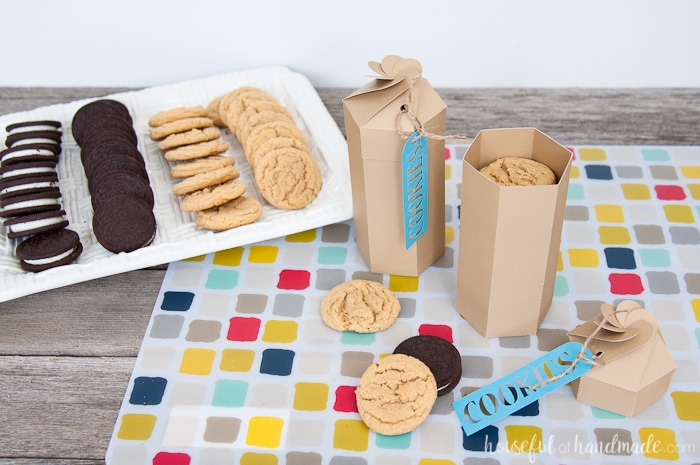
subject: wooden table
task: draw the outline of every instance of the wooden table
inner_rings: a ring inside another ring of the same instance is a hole
[[[120,274],[0,303],[0,464],[95,464],[102,463],[132,369],[164,275],[164,266]],[[566,145],[700,145],[700,89],[437,89],[448,105],[447,127],[448,133],[474,136],[481,129],[498,127],[534,126]],[[105,95],[132,89],[112,88],[0,88],[0,115],[52,104]],[[317,90],[339,127],[344,131],[341,100],[353,89],[323,88]]]

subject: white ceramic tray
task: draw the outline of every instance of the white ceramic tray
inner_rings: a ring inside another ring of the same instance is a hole
[[[262,241],[346,220],[353,217],[346,140],[313,87],[306,77],[283,67],[265,67],[217,75],[211,77],[106,96],[124,103],[131,112],[139,141],[139,148],[144,156],[155,198],[154,212],[157,220],[157,234],[151,245],[132,252],[115,254],[106,250],[96,240],[91,229],[92,209],[77,145],[71,135],[71,120],[76,111],[86,103],[95,99],[88,99],[0,116],[0,142],[6,138],[5,126],[15,122],[43,119],[59,120],[63,126],[63,151],[58,166],[59,186],[63,196],[62,202],[72,229],[79,233],[85,251],[75,263],[35,273],[29,273],[22,270],[14,253],[17,241],[6,238],[6,228],[0,228],[0,301],[5,301],[26,295],[67,285]],[[178,198],[171,192],[174,181],[169,174],[170,166],[149,136],[148,118],[156,112],[180,106],[207,105],[212,99],[242,85],[256,86],[271,94],[287,107],[308,139],[312,154],[320,165],[323,175],[322,189],[316,199],[306,208],[298,210],[281,210],[267,204],[256,190],[252,172],[235,137],[227,130],[221,130],[230,147],[227,154],[235,158],[237,168],[247,186],[247,194],[257,197],[263,204],[262,216],[255,223],[226,231],[216,232],[195,227],[193,214],[180,211]]]

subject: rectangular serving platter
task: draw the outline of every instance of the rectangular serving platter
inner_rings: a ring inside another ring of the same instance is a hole
[[[92,233],[92,209],[78,146],[70,133],[72,117],[80,107],[96,98],[81,100],[0,116],[0,140],[4,141],[6,135],[5,126],[16,122],[47,119],[61,121],[63,129],[62,153],[57,167],[63,206],[72,229],[80,235],[84,250],[77,262],[36,273],[29,273],[21,269],[15,251],[18,239],[8,239],[5,227],[0,232],[0,302],[67,285],[241,246],[291,234],[350,219],[353,215],[346,142],[340,130],[310,82],[304,75],[281,66],[274,66],[232,72],[209,77],[104,96],[124,103],[131,113],[138,138],[138,146],[144,157],[155,199],[154,213],[157,221],[156,236],[150,245],[132,252],[113,254],[99,244]],[[246,194],[257,198],[263,205],[262,216],[254,223],[225,231],[213,231],[196,227],[193,213],[182,212],[171,187],[177,182],[169,174],[170,165],[149,135],[148,120],[153,113],[181,106],[206,105],[214,98],[243,85],[255,86],[269,93],[290,111],[308,140],[311,152],[321,168],[323,178],[322,187],[316,199],[307,207],[297,210],[281,210],[266,203],[256,188],[252,172],[234,135],[224,128],[221,135],[230,147],[225,154],[234,158],[242,181],[247,184]]]

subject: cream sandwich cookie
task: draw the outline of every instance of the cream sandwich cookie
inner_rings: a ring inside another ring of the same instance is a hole
[[[38,162],[27,162],[11,164],[0,166],[0,179],[6,179],[18,176],[38,175],[48,173],[56,173],[56,163],[49,161],[40,161]]]
[[[8,232],[7,237],[11,239],[21,237],[27,236],[53,230],[67,227],[69,223],[65,216],[66,212],[63,210],[54,210],[52,211],[44,212],[16,217],[4,221],[4,225],[8,228]]]
[[[0,151],[0,163],[4,166],[8,164],[35,161],[52,161],[57,163],[59,150],[50,144],[31,144],[27,145],[22,145],[10,148]]]
[[[14,133],[8,135],[5,140],[6,146],[10,148],[17,146],[24,145],[42,143],[60,145],[62,137],[62,132],[55,130],[50,130],[46,131],[30,131]]]
[[[51,268],[71,263],[82,253],[83,247],[81,242],[77,233],[71,230],[63,228],[43,233],[37,234],[23,241],[17,246],[15,251],[16,255],[20,260],[20,265],[24,270],[32,272],[38,272]]]
[[[27,121],[11,124],[5,127],[8,135],[36,131],[62,131],[61,124],[60,122],[52,120],[37,120],[35,121]]]
[[[60,191],[57,189],[50,191],[13,196],[0,201],[0,217],[5,218],[61,209],[61,202],[58,200],[61,196]]]

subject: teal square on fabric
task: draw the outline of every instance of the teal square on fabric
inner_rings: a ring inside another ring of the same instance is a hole
[[[644,161],[670,161],[670,155],[668,151],[664,149],[660,148],[642,148],[641,151]]]
[[[347,256],[347,249],[343,247],[319,247],[318,252],[318,263],[325,265],[341,265],[345,263]]]
[[[244,407],[248,388],[248,383],[240,380],[217,380],[215,384],[215,389],[212,400],[212,405],[219,407]]]
[[[671,264],[670,256],[667,250],[661,249],[640,249],[639,252],[641,259],[643,265],[649,267],[669,267]]]
[[[568,189],[567,196],[567,200],[581,200],[585,199],[585,194],[582,184],[570,183]]]
[[[407,449],[410,447],[411,439],[411,431],[403,434],[392,436],[390,436],[379,434],[376,435],[376,443],[377,447],[384,449]]]
[[[568,283],[565,277],[558,274],[555,278],[555,282],[554,291],[553,295],[558,297],[566,296],[569,292]]]
[[[237,284],[239,274],[236,270],[222,269],[213,269],[208,274],[205,286],[208,289],[214,289],[229,290],[234,288]]]
[[[359,333],[351,331],[344,331],[341,336],[341,343],[348,345],[368,345],[372,344],[375,340],[375,333]]]
[[[591,407],[593,416],[596,418],[607,419],[622,419],[627,417],[605,410],[595,407]]]

